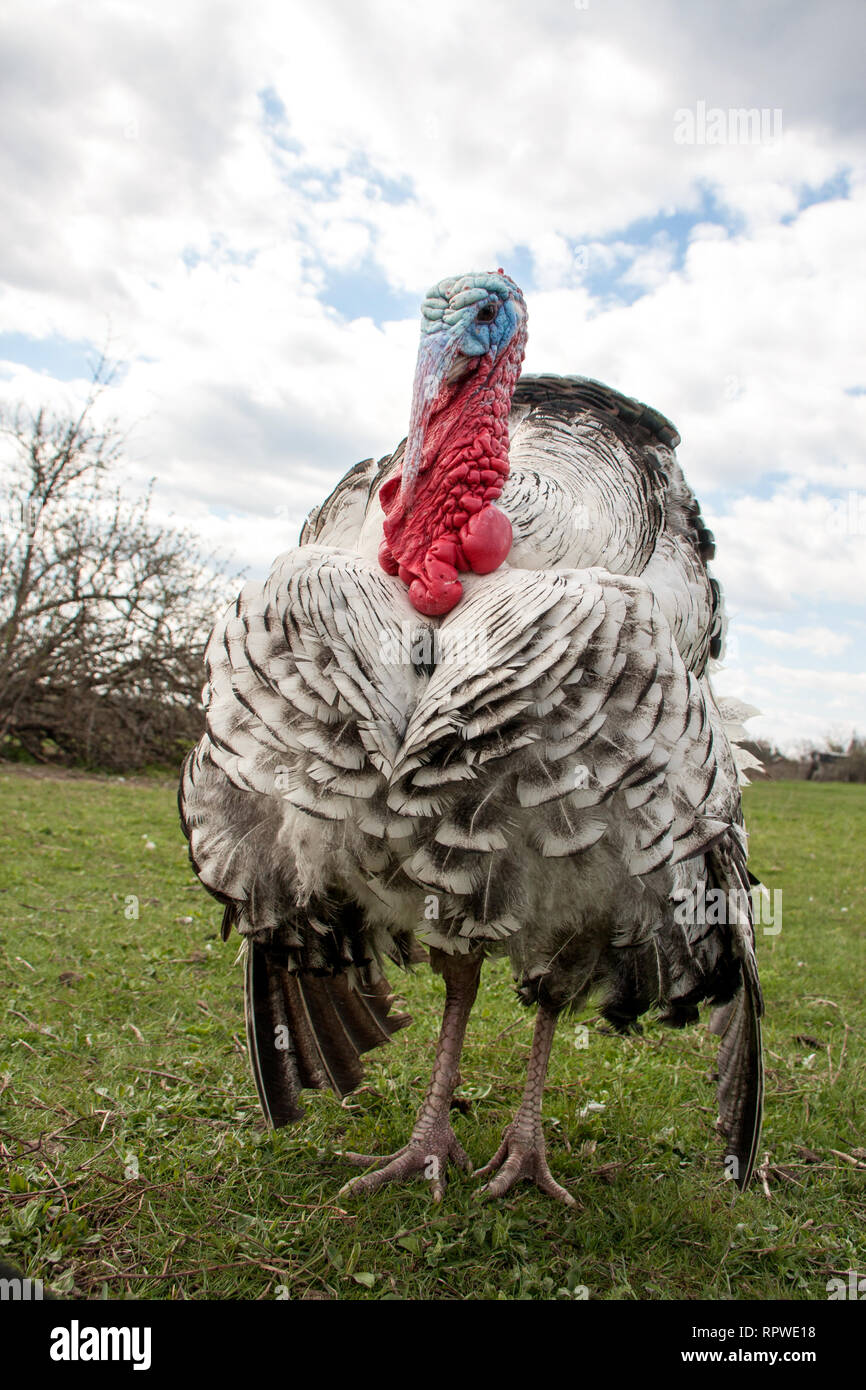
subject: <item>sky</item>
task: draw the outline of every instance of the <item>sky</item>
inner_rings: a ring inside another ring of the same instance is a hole
[[[718,542],[715,565],[731,615],[728,654],[715,686],[761,710],[747,729],[788,749],[799,741],[866,734],[866,348],[865,7],[860,0],[703,0],[442,0],[423,6],[388,0],[206,0],[87,0],[5,6],[0,32],[0,400],[72,404],[86,393],[90,367],[106,346],[121,368],[98,408],[128,429],[126,486],[134,493],[155,477],[155,515],[191,528],[258,578],[295,539],[304,515],[357,459],[389,453],[406,432],[423,292],[446,275],[501,266],[523,287],[530,315],[526,370],[590,375],[663,411],[681,431],[680,460]]]

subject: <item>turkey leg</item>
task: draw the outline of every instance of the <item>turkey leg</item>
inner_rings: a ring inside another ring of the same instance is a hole
[[[401,1180],[421,1174],[431,1182],[433,1201],[441,1201],[446,1185],[445,1169],[449,1160],[465,1171],[471,1171],[472,1164],[453,1132],[449,1112],[454,1091],[459,1079],[458,1069],[467,1023],[477,992],[482,958],[480,954],[463,956],[442,956],[442,972],[446,988],[446,1000],[431,1080],[423,1103],[408,1143],[394,1155],[373,1157],[349,1153],[341,1155],[352,1162],[361,1164],[382,1163],[382,1167],[353,1179],[340,1190],[340,1196],[372,1193],[389,1181]]]
[[[501,1145],[490,1161],[474,1175],[491,1178],[481,1190],[489,1197],[500,1197],[521,1179],[533,1180],[544,1192],[571,1207],[577,1206],[575,1199],[554,1180],[547,1164],[541,1118],[541,1107],[545,1080],[558,1014],[539,1003],[522,1102],[513,1120],[506,1128]]]

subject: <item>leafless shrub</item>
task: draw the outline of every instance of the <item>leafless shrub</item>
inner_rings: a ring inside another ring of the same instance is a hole
[[[201,720],[202,648],[217,612],[237,588],[237,579],[228,583],[220,560],[200,554],[195,538],[186,530],[156,524],[150,517],[151,497],[129,501],[111,479],[122,455],[123,437],[115,425],[94,423],[94,406],[111,380],[111,368],[103,359],[95,369],[89,396],[76,416],[23,407],[0,413],[4,481],[0,538],[0,756],[27,754],[43,762],[54,759],[120,770],[176,760],[199,735]]]

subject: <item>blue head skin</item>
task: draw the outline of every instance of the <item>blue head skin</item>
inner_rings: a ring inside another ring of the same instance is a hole
[[[406,508],[411,504],[422,463],[425,434],[438,404],[452,401],[462,379],[473,375],[472,389],[487,385],[505,359],[513,359],[515,367],[510,390],[519,371],[526,337],[526,308],[520,289],[502,271],[477,273],[444,279],[429,290],[422,305],[421,339],[417,362],[405,462],[403,468],[401,499]]]

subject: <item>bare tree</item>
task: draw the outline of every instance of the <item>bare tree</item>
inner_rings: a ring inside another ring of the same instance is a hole
[[[156,524],[150,518],[150,490],[142,500],[129,501],[110,478],[122,455],[124,439],[114,423],[96,424],[93,409],[113,377],[104,358],[97,366],[84,406],[73,416],[22,407],[0,414],[0,440],[5,445],[3,523],[0,533],[0,756],[22,748],[38,759],[55,757],[118,769],[176,760],[199,735],[203,644],[218,610],[237,588],[237,577],[229,585],[221,561],[201,554],[190,532]]]

